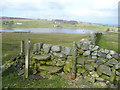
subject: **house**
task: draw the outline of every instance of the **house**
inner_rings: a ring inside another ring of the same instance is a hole
[[[15,25],[22,25],[22,23],[15,23]]]

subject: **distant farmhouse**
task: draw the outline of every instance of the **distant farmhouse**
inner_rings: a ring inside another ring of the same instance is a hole
[[[15,23],[15,25],[22,25],[22,23]]]
[[[3,21],[2,24],[5,25],[9,25],[14,24],[14,21]]]
[[[14,23],[14,21],[3,21],[2,24],[5,25],[14,25],[12,24],[17,25],[22,25],[22,23]]]
[[[59,25],[53,25],[53,27],[62,27]]]
[[[78,24],[78,22],[73,20],[69,21],[65,20],[56,19],[51,21],[54,21],[54,24],[66,24],[64,23],[69,24]]]

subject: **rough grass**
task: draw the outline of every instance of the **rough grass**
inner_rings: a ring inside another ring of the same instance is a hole
[[[24,40],[26,43],[29,38],[31,41],[31,46],[35,43],[44,43],[53,44],[65,46],[71,46],[73,45],[73,41],[79,42],[77,41],[79,41],[83,38],[86,38],[90,35],[86,34],[71,34],[55,33],[2,33],[2,56],[3,64],[6,60],[7,61],[11,58],[12,58],[20,52],[20,46],[21,40]]]
[[[83,38],[87,38],[88,36],[88,34],[71,34],[57,33],[2,33],[3,43],[6,43],[15,44],[19,46],[20,46],[20,41],[23,40],[27,41],[27,39],[30,39],[31,40],[31,44],[38,43],[48,43],[60,45],[67,46],[72,46],[73,42],[74,41],[78,42],[79,41]]]
[[[3,80],[2,78],[3,82],[3,87],[14,88],[63,88],[67,86],[66,80],[65,82],[62,78],[61,80],[61,77],[56,75],[50,76],[49,77],[50,79],[35,80],[33,80],[29,78],[30,79],[25,79],[24,77],[20,76],[17,75],[18,72],[17,71],[13,72],[14,68],[12,67],[8,69],[10,70],[6,72],[5,72],[3,76]]]
[[[118,34],[112,34],[108,35],[110,34],[104,34],[106,35],[102,35],[101,39],[98,43],[98,45],[102,48],[104,48],[112,50],[118,51]]]

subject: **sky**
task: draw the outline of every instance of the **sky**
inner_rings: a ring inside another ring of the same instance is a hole
[[[74,20],[85,22],[99,23],[104,24],[114,25],[118,23],[118,1],[120,0],[1,0],[0,7],[1,16],[18,17],[30,18],[41,19],[50,19],[48,20],[55,19]]]

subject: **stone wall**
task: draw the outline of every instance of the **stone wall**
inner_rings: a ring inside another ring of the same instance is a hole
[[[77,57],[76,68],[76,74],[79,78],[79,76],[83,76],[85,80],[92,82],[99,81],[108,81],[112,82],[116,81],[120,81],[120,61],[119,54],[115,51],[101,48],[95,44],[101,39],[99,38],[103,35],[101,33],[97,33],[95,34],[91,34],[89,39],[83,39],[76,43],[77,49],[77,54],[76,59]],[[73,47],[67,47],[56,45],[40,43],[36,43],[33,47],[33,53],[31,57],[30,67],[32,71],[33,74],[35,74],[42,71],[46,71],[50,73],[55,73],[60,72],[71,73],[72,69],[73,58],[73,54],[74,52]]]

